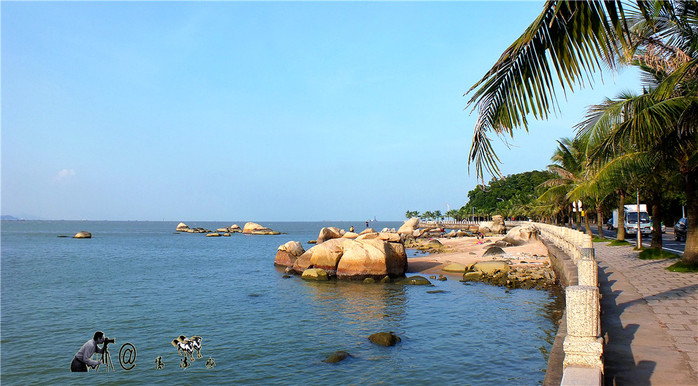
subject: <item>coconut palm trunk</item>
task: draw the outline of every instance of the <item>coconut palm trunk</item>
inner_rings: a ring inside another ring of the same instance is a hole
[[[597,212],[597,228],[598,238],[603,239],[605,238],[603,232],[603,227],[604,221],[602,212],[601,207],[601,202],[599,201],[596,208]]]
[[[593,234],[591,229],[589,215],[588,211],[586,211],[584,212],[585,230],[586,234],[593,237]]]
[[[620,196],[618,208],[617,223],[617,235],[616,240],[621,241],[625,240],[624,217],[625,193],[626,192],[620,189]]]
[[[661,250],[663,245],[662,244],[661,221],[661,208],[659,203],[658,194],[653,194],[652,205],[652,212],[653,224],[652,235],[651,248],[653,248]]]

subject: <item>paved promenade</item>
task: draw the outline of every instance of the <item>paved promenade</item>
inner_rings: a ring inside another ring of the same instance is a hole
[[[632,247],[612,247],[602,243],[595,243],[596,257],[599,264],[599,281],[601,293],[601,325],[606,344],[604,348],[605,385],[698,385],[698,273],[674,273],[663,269],[677,260],[640,260]]]

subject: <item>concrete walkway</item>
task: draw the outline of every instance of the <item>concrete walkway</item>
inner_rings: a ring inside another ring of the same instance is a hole
[[[698,385],[698,273],[674,273],[663,269],[677,260],[639,260],[637,252],[630,247],[611,247],[604,243],[595,243],[595,248],[599,269],[599,282],[601,294],[601,312],[602,335],[605,339],[604,356],[606,385]]]

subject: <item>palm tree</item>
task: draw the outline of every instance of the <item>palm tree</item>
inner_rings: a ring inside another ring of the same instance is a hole
[[[689,215],[687,240],[683,262],[698,266],[698,157],[695,150],[698,145],[698,27],[698,3],[694,0],[660,1],[637,1],[636,6],[624,9],[620,1],[561,1],[547,1],[541,14],[515,43],[507,49],[489,72],[468,91],[476,90],[468,103],[479,111],[468,163],[475,162],[478,178],[483,178],[483,168],[493,174],[499,174],[497,157],[492,150],[488,132],[513,135],[513,129],[528,128],[526,117],[530,112],[537,118],[545,119],[555,104],[554,84],[570,87],[584,85],[603,61],[612,68],[620,62],[641,64],[654,70],[659,85],[633,102],[633,115],[614,127],[610,137],[597,148],[596,157],[611,153],[620,146],[633,146],[640,152],[664,152],[664,161],[672,160],[683,177]],[[559,82],[554,82],[553,71]]]
[[[577,186],[583,183],[586,173],[586,140],[582,138],[571,140],[566,138],[558,141],[558,147],[551,159],[554,163],[548,166],[548,170],[557,174],[557,178],[550,179],[542,184],[543,186],[549,188],[541,195],[541,199],[548,200],[557,195],[562,195],[567,198],[565,207],[570,205],[574,208],[569,213],[576,212],[575,220],[577,229],[581,229],[581,209],[578,205],[578,201],[583,202],[586,197],[581,200],[569,201],[569,193]],[[585,225],[587,231],[590,235],[591,231],[588,220],[588,214],[585,213]]]

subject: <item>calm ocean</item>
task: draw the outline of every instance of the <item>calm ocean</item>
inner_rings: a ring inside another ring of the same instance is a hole
[[[307,250],[323,226],[364,229],[364,222],[297,222],[261,223],[286,234],[275,236],[247,236],[235,233],[230,237],[208,238],[203,234],[174,234],[175,222],[2,221],[1,233],[1,384],[291,384],[441,384],[476,385],[495,384],[534,385],[542,382],[556,328],[551,316],[558,305],[559,293],[531,290],[512,290],[481,284],[465,284],[453,279],[443,282],[433,280],[434,287],[344,282],[310,283],[295,277],[286,280],[273,264],[277,247],[290,240],[301,241]],[[68,368],[73,355],[99,329],[117,341],[109,347],[115,371],[72,375]],[[179,367],[181,358],[170,342],[179,335],[203,337],[202,357],[185,369]],[[366,337],[379,331],[394,331],[403,341],[389,349],[371,344]],[[127,341],[136,348],[135,367],[128,372],[119,365],[119,350]],[[348,351],[353,357],[334,365],[321,362],[336,350]],[[191,227],[220,228],[236,223],[183,221]],[[93,239],[70,238],[82,229],[92,233]],[[402,223],[372,222],[373,228],[397,227]],[[160,356],[165,367],[156,370],[155,359]],[[216,362],[211,370],[204,365],[209,358]]]

